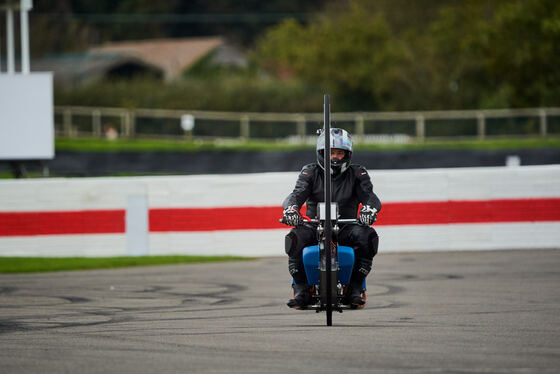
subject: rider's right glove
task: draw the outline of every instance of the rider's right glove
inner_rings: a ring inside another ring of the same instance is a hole
[[[364,225],[369,226],[374,223],[377,219],[377,209],[369,206],[370,205],[364,205],[361,209],[359,213],[359,219],[360,223]]]
[[[297,226],[302,224],[303,223],[303,219],[296,205],[292,205],[287,208],[283,211],[283,220],[285,224],[292,226]]]

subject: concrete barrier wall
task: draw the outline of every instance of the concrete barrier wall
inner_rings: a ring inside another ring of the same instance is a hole
[[[293,188],[298,172],[252,174],[144,177],[90,178],[72,179],[62,178],[0,181],[0,256],[103,256],[181,254],[225,254],[255,256],[284,256],[283,239],[289,228],[278,223],[282,210],[279,204]],[[370,172],[374,186],[384,205],[375,226],[380,235],[380,252],[553,248],[560,248],[560,165],[540,166],[408,170],[379,170]]]
[[[200,150],[196,152],[172,151],[127,151],[115,152],[71,151],[57,150],[55,158],[47,163],[52,175],[76,177],[94,177],[112,175],[123,173],[150,174],[225,174],[279,172],[297,172],[304,163],[316,161],[316,151],[312,148],[287,151]],[[378,170],[433,168],[480,167],[492,167],[505,166],[512,161],[524,166],[560,164],[560,151],[556,148],[517,149],[499,150],[474,150],[470,149],[440,150],[372,151],[357,148],[353,159],[357,164],[370,165]],[[25,167],[30,171],[42,172],[43,165],[36,162],[26,162]],[[0,160],[0,170],[11,170],[10,165]]]

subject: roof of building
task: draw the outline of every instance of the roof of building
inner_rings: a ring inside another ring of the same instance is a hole
[[[92,48],[86,53],[70,54],[61,54],[31,59],[31,71],[53,71],[55,82],[64,85],[72,85],[93,82],[104,78],[119,77],[149,76],[169,80],[175,79],[203,57],[212,53],[209,63],[217,65],[235,67],[245,67],[249,64],[243,53],[236,48],[224,42],[221,37],[208,37],[204,38],[158,39],[110,43]]]
[[[52,71],[54,74],[54,79],[57,84],[70,85],[86,83],[96,81],[111,75],[120,75],[120,76],[133,74],[142,75],[147,75],[162,78],[165,73],[158,67],[150,64],[136,57],[117,54],[98,54],[84,53],[80,54],[66,54],[49,56],[42,58],[31,60],[31,71]]]
[[[88,50],[92,54],[117,54],[135,57],[142,60],[151,65],[156,66],[163,71],[166,79],[173,79],[180,75],[184,70],[193,64],[202,57],[224,43],[222,37],[201,37],[199,38],[165,39],[158,39],[120,42],[108,43],[104,45],[95,47]]]

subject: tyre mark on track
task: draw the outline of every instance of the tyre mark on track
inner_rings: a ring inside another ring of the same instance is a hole
[[[130,294],[140,294],[148,296],[140,298],[141,300],[150,299],[156,300],[164,296],[177,297],[178,305],[154,306],[114,306],[106,307],[96,304],[97,299],[87,298],[76,296],[67,296],[27,293],[28,290],[21,290],[15,287],[0,287],[0,293],[15,298],[19,296],[23,298],[39,298],[60,300],[56,303],[26,303],[3,305],[4,309],[25,307],[29,308],[46,307],[55,308],[68,304],[82,304],[86,306],[90,305],[94,310],[73,310],[69,313],[61,314],[54,311],[50,314],[37,314],[0,320],[0,334],[21,331],[38,331],[50,329],[58,329],[95,326],[102,325],[108,325],[137,320],[137,315],[162,311],[171,311],[189,304],[197,303],[213,306],[213,308],[195,309],[201,311],[223,310],[222,306],[230,305],[243,300],[233,295],[249,288],[243,285],[228,283],[210,284],[210,286],[219,288],[215,291],[205,291],[188,293],[173,291],[173,287],[156,285],[151,285],[141,290],[135,290],[127,291],[128,296],[122,296],[118,299],[134,300],[139,298],[130,297]],[[50,321],[51,318],[58,318],[79,319],[82,316],[92,316],[109,317],[105,320],[78,322]],[[241,310],[259,308],[263,307],[259,305],[250,307],[245,306],[226,308],[230,310]],[[186,314],[194,310],[180,309]],[[221,307],[216,309],[216,305]]]

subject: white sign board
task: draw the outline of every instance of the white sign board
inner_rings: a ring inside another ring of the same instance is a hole
[[[21,160],[50,159],[54,158],[53,89],[52,73],[33,73],[29,74],[0,74],[0,160]]]
[[[184,114],[186,115],[182,115],[181,120],[181,126],[184,131],[191,131],[194,129],[195,121],[195,117],[189,114]]]

